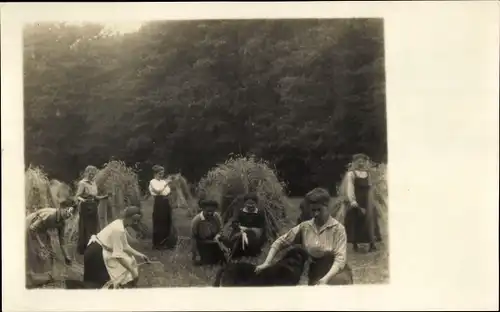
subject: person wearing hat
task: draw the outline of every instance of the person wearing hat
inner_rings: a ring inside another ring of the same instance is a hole
[[[106,226],[98,233],[90,238],[88,247],[86,248],[84,256],[84,275],[83,279],[88,288],[101,288],[110,281],[117,288],[126,288],[135,287],[139,276],[138,265],[135,257],[139,257],[146,262],[149,262],[149,257],[131,247],[128,242],[126,228],[140,222],[142,215],[140,208],[133,206],[128,206],[123,212],[121,218],[117,219]]]
[[[152,241],[154,249],[164,249],[174,247],[169,244],[173,235],[173,227],[172,208],[168,197],[171,193],[171,190],[169,186],[170,180],[163,179],[165,172],[164,167],[157,165],[153,166],[154,177],[149,184],[149,189],[150,193],[154,198],[153,215],[152,213],[153,225],[153,234]]]
[[[305,201],[313,215],[312,219],[303,222],[296,226],[280,237],[272,244],[264,263],[256,267],[256,272],[258,273],[271,265],[273,260],[278,252],[293,245],[298,244],[307,252],[310,258],[310,262],[308,275],[309,285],[340,285],[353,284],[353,276],[351,268],[347,263],[347,241],[344,226],[332,217],[329,210],[330,195],[327,190],[320,188],[316,188],[306,194]]]
[[[27,286],[29,287],[47,283],[53,280],[53,276],[55,253],[50,237],[49,231],[56,230],[58,235],[60,248],[66,265],[71,264],[71,260],[65,249],[64,233],[66,221],[73,216],[74,207],[66,208],[43,208],[29,214],[26,218],[26,264]]]
[[[359,244],[369,244],[369,252],[377,250],[375,243],[381,241],[380,230],[378,220],[378,214],[370,199],[371,193],[371,179],[369,171],[369,157],[364,154],[357,154],[353,156],[351,169],[346,174],[346,195],[348,207],[345,216],[344,224],[346,228],[348,243],[352,243],[355,251],[359,249]]]
[[[192,251],[192,260],[195,265],[210,265],[220,263],[224,260],[224,254],[219,246],[217,234],[221,231],[223,224],[220,214],[216,211],[218,207],[218,203],[213,200],[200,199],[199,203],[199,207],[203,210],[194,217],[191,223]]]

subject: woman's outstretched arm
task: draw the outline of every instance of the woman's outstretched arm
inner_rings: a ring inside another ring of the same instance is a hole
[[[281,236],[277,239],[275,241],[271,246],[267,256],[264,262],[265,265],[269,265],[272,261],[278,252],[285,248],[290,246],[293,245],[297,236],[300,232],[302,223],[301,223],[288,231],[288,232]]]

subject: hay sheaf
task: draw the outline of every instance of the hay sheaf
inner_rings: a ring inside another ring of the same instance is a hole
[[[141,203],[140,202],[141,197],[137,174],[132,168],[127,167],[125,163],[121,161],[114,160],[105,164],[101,170],[96,174],[95,181],[100,195],[110,194],[109,198],[106,200],[100,201],[99,208],[99,219],[101,224],[101,228],[105,226],[120,216],[123,209],[128,206],[135,206],[140,207]]]
[[[372,187],[370,193],[370,203],[377,210],[379,217],[383,223],[383,227],[386,228],[388,212],[388,206],[387,169],[387,165],[385,164],[370,163],[368,173],[369,171],[369,177]],[[338,196],[335,202],[333,210],[333,216],[342,223],[344,222],[345,214],[348,206],[347,193],[347,172],[352,171],[352,163],[349,163],[341,183],[338,188]]]
[[[192,217],[196,214],[197,210],[196,204],[191,192],[188,182],[180,173],[167,176],[167,180],[170,180],[169,186],[171,189],[171,193],[169,197],[169,201],[171,206],[175,209],[183,209],[188,211],[188,216]]]
[[[253,157],[232,157],[223,164],[221,164],[210,170],[200,181],[198,187],[198,198],[204,198],[217,201],[223,218],[225,222],[231,218],[236,209],[242,208],[243,202],[243,196],[251,192],[255,192],[259,199],[259,208],[265,212],[267,224],[267,235],[269,239],[274,239],[281,233],[281,229],[288,225],[288,222],[286,213],[289,209],[289,204],[286,197],[284,183],[279,181],[275,172],[270,167],[267,161],[257,160]]]
[[[41,208],[54,207],[56,206],[55,200],[52,195],[51,190],[50,183],[46,173],[40,168],[35,166],[30,165],[25,173],[25,202],[26,214],[33,212]]]

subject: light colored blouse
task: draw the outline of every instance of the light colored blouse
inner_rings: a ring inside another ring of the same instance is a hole
[[[76,198],[84,198],[84,196],[89,196],[87,195],[93,196],[97,196],[98,194],[98,189],[96,184],[95,181],[90,181],[86,179],[82,179],[78,184],[78,188],[76,194]]]
[[[149,188],[150,193],[152,196],[156,196],[160,195],[161,196],[165,196],[169,195],[171,191],[166,180],[159,180],[155,178],[150,181]],[[166,186],[164,185],[167,185],[165,189],[162,189]]]
[[[347,256],[347,241],[345,229],[343,225],[332,217],[329,217],[328,221],[320,228],[315,225],[314,220],[305,221],[296,226],[280,237],[272,244],[271,248],[274,248],[279,251],[292,245],[295,243],[295,238],[299,233],[302,237],[302,246],[312,258],[319,258],[328,254],[333,254],[335,258],[333,266],[335,266],[334,272],[336,273],[343,269],[345,265]]]
[[[122,219],[117,219],[109,224],[97,234],[92,236],[89,242],[89,246],[92,242],[96,242],[103,247],[103,256],[104,262],[111,280],[114,285],[123,285],[133,280],[133,277],[131,273],[116,260],[121,258],[128,262],[138,275],[138,265],[134,257],[125,251],[127,247],[131,247],[128,242],[126,231]]]

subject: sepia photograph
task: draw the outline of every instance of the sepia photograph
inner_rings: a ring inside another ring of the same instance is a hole
[[[2,311],[365,311],[496,310],[499,305],[498,227],[500,18],[497,4],[490,1],[347,1],[295,2],[101,3],[7,3],[0,5],[2,169]]]
[[[24,122],[26,231],[26,288],[94,289],[99,288],[278,286],[374,284],[389,283],[386,97],[385,93],[384,20],[380,18],[339,18],[331,19],[171,20],[138,23],[42,22],[23,25]]]

